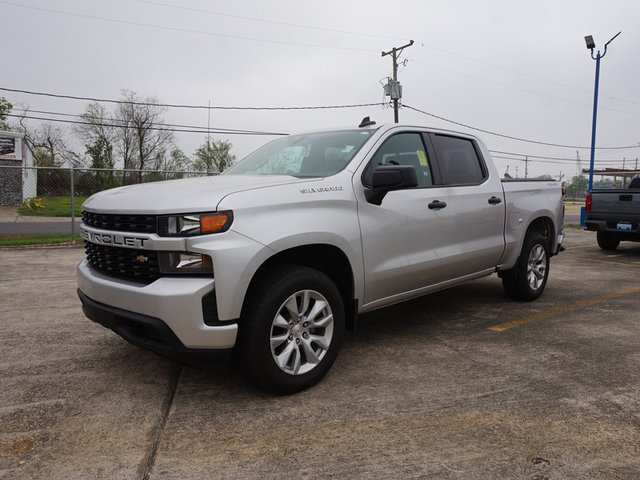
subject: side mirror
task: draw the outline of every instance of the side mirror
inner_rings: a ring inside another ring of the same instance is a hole
[[[373,172],[372,176],[371,187],[365,190],[365,197],[369,203],[380,205],[385,195],[390,191],[416,187],[418,185],[416,169],[411,165],[391,165],[377,167]]]

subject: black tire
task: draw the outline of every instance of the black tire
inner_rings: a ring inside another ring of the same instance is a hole
[[[619,246],[620,242],[620,238],[613,234],[608,232],[602,231],[597,231],[597,242],[600,248],[604,250],[615,250]]]
[[[328,276],[315,269],[299,266],[284,266],[271,271],[260,279],[247,295],[250,295],[244,310],[239,333],[239,353],[250,381],[266,390],[282,394],[294,393],[310,387],[323,378],[336,359],[344,337],[345,316],[342,298],[337,288]]]
[[[540,232],[530,232],[526,236],[521,253],[514,268],[502,274],[502,281],[505,292],[511,297],[517,300],[524,301],[531,301],[537,299],[543,292],[547,282],[549,271],[550,258],[549,253],[549,248],[545,238]]]

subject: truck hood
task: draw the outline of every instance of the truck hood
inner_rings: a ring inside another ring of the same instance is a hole
[[[301,183],[319,180],[316,178],[302,179],[289,176],[237,175],[221,175],[183,179],[134,185],[107,190],[93,195],[84,202],[83,209],[94,213],[151,214],[180,213],[195,213],[216,210],[217,205],[225,196],[237,192],[295,183]]]

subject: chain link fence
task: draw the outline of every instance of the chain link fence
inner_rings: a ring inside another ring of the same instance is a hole
[[[193,171],[173,171],[42,167],[29,167],[0,164],[0,246],[51,243],[66,243],[79,241],[78,226],[81,220],[81,206],[86,198],[100,191],[121,186],[183,178],[210,175],[206,173]]]

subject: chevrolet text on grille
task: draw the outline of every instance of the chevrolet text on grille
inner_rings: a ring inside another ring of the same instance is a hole
[[[80,232],[83,238],[89,242],[104,245],[108,245],[138,248],[144,248],[144,244],[149,239],[137,237],[115,234],[95,233],[82,229]]]

